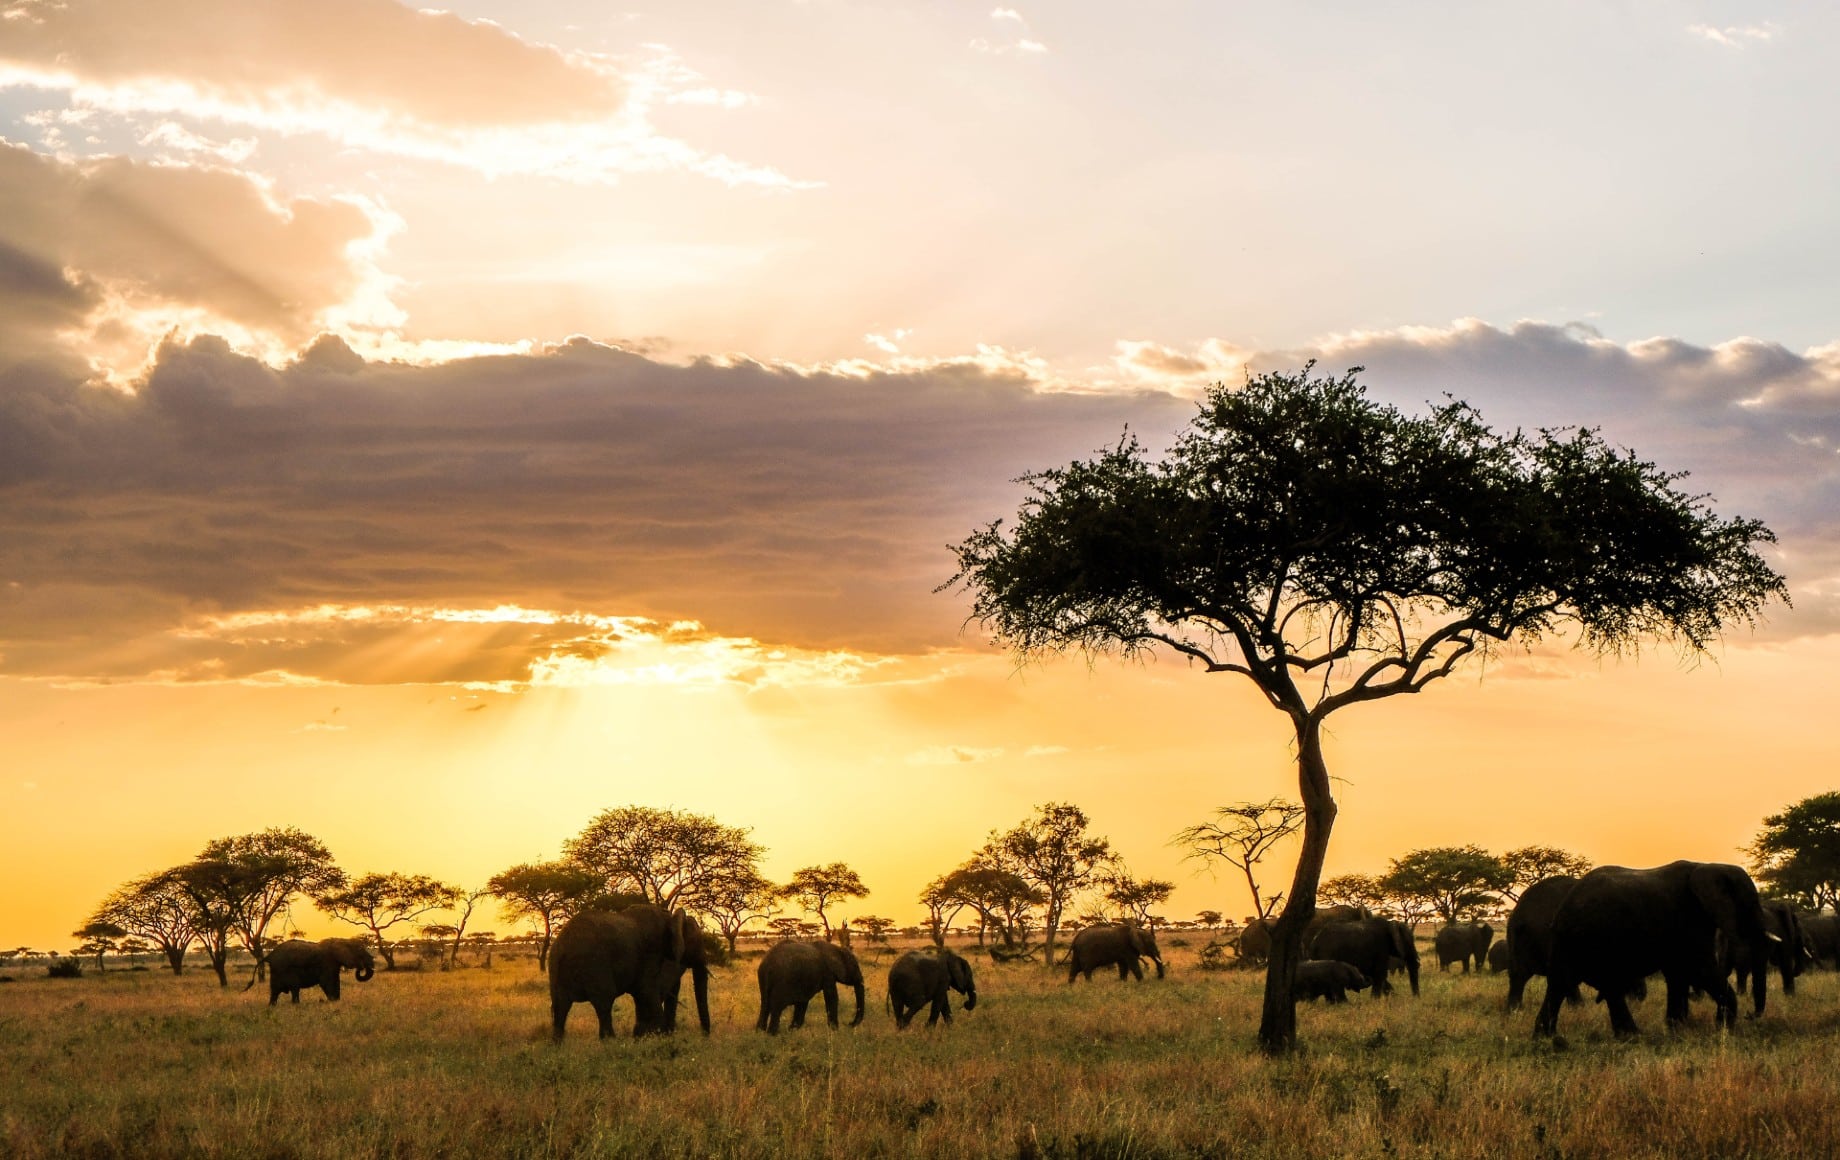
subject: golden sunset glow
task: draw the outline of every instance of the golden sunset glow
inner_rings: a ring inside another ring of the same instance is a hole
[[[1290,727],[1246,681],[1161,657],[1017,665],[970,627],[950,545],[1018,508],[1024,476],[1135,438],[1166,448],[1207,386],[1274,369],[1361,367],[1375,397],[1416,412],[1454,395],[1499,429],[1592,426],[1779,536],[1765,552],[1794,598],[1695,661],[1662,644],[1622,658],[1512,644],[1424,692],[1340,714],[1327,741],[1341,807],[1328,872],[1374,871],[1415,846],[1553,844],[1608,863],[1738,859],[1766,813],[1834,785],[1828,697],[1840,665],[1840,346],[1827,91],[1835,17],[1815,10],[1771,29],[1636,10],[1549,21],[1526,13],[1351,12],[1306,16],[1225,6],[878,4],[748,0],[607,7],[473,0],[436,12],[384,0],[0,0],[0,875],[0,942],[57,948],[107,890],[228,834],[297,825],[354,871],[415,871],[474,888],[510,864],[552,858],[599,810],[631,804],[692,810],[753,831],[769,877],[843,860],[872,888],[859,911],[917,923],[919,888],[1044,801],[1076,802],[1137,873],[1177,881],[1169,916],[1249,910],[1241,884],[1196,873],[1169,839],[1223,803],[1297,795]],[[295,921],[317,935],[334,924],[301,904]]]

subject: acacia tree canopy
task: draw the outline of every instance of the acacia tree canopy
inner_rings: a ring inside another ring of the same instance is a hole
[[[1308,364],[1298,373],[1270,373],[1210,389],[1190,426],[1158,460],[1129,434],[1094,458],[1026,476],[1030,490],[1012,527],[994,521],[955,547],[959,570],[944,584],[970,593],[972,618],[1025,660],[1079,650],[1090,655],[1169,649],[1210,672],[1242,675],[1293,725],[1306,821],[1296,874],[1274,937],[1259,1038],[1269,1052],[1295,1046],[1295,1008],[1290,993],[1336,810],[1321,742],[1324,719],[1349,705],[1420,691],[1474,653],[1567,630],[1581,647],[1612,652],[1658,638],[1703,652],[1729,624],[1753,622],[1767,601],[1787,598],[1785,583],[1754,548],[1775,538],[1760,521],[1721,517],[1669,473],[1585,429],[1497,433],[1465,402],[1450,400],[1417,417],[1368,399],[1354,369],[1339,377],[1317,376]]]
[[[686,811],[630,806],[602,811],[577,837],[565,843],[565,858],[600,874],[609,893],[631,892],[668,910],[679,906],[702,909],[704,891],[724,879],[756,870],[765,849],[752,841],[748,830],[723,824],[711,817]]]
[[[1273,798],[1263,802],[1243,802],[1215,808],[1216,820],[1184,828],[1175,835],[1171,843],[1188,848],[1184,858],[1216,858],[1239,870],[1245,880],[1257,919],[1267,917],[1282,899],[1282,893],[1262,897],[1255,875],[1255,868],[1276,843],[1294,834],[1304,823],[1304,809],[1299,805],[1282,798]]]
[[[1496,903],[1496,894],[1513,882],[1513,873],[1502,861],[1479,846],[1470,845],[1462,847],[1437,847],[1413,851],[1395,860],[1381,881],[1390,894],[1401,898],[1421,900],[1449,924],[1466,912]]]
[[[1748,851],[1760,884],[1769,895],[1789,899],[1809,908],[1840,907],[1840,792],[1828,792],[1808,797],[1763,820],[1765,824]]]
[[[1588,858],[1554,847],[1534,845],[1510,850],[1499,856],[1499,860],[1512,876],[1511,881],[1498,891],[1510,901],[1516,901],[1527,888],[1547,878],[1557,876],[1578,877],[1592,870],[1592,862]]]

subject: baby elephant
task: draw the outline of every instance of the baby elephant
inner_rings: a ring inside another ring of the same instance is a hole
[[[1346,1003],[1348,991],[1359,991],[1369,986],[1369,981],[1361,971],[1352,965],[1332,960],[1309,960],[1299,964],[1292,990],[1293,999],[1300,1001],[1323,998],[1332,1003]]]
[[[889,995],[898,1028],[906,1028],[924,1004],[932,1004],[927,1026],[932,1027],[942,1018],[950,1025],[952,1016],[948,991],[955,990],[964,995],[963,1010],[974,1010],[977,1000],[971,967],[967,960],[942,946],[935,952],[912,951],[904,955],[891,967],[887,982]]]

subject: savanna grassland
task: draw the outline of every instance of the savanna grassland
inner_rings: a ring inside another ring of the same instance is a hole
[[[714,1035],[597,1042],[587,1006],[576,1007],[565,1044],[547,1042],[547,987],[528,959],[454,972],[381,973],[331,1005],[312,992],[270,1010],[263,989],[221,991],[207,972],[125,972],[53,981],[36,968],[0,990],[0,1154],[9,1157],[870,1157],[1302,1157],[1343,1156],[1739,1157],[1840,1155],[1840,974],[1805,975],[1793,999],[1773,993],[1766,1017],[1720,1035],[1703,1000],[1685,1033],[1663,1034],[1659,993],[1635,1009],[1646,1033],[1636,1042],[1610,1040],[1601,1006],[1566,1011],[1563,1049],[1530,1038],[1533,1010],[1504,1013],[1505,976],[1424,973],[1422,997],[1301,1008],[1302,1053],[1276,1062],[1255,1053],[1259,976],[1197,970],[1191,949],[1168,948],[1170,977],[1122,983],[1104,974],[1073,988],[1038,967],[978,965],[980,1005],[947,1028],[897,1032],[882,1003],[887,952],[865,951],[871,1009],[862,1027],[829,1032],[816,1002],[812,1026],[773,1039],[754,1031],[753,958],[713,972]]]

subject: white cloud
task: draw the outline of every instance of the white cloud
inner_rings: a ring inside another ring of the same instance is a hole
[[[1773,22],[1761,25],[1717,27],[1705,24],[1688,25],[1687,32],[1701,39],[1730,48],[1743,49],[1746,45],[1771,41],[1782,29]]]
[[[751,95],[713,87],[667,50],[654,45],[635,58],[571,52],[524,41],[494,24],[380,0],[325,0],[311,5],[215,0],[15,0],[6,8],[8,36],[0,40],[0,88],[55,91],[81,110],[107,112],[135,122],[187,119],[284,136],[322,135],[343,146],[470,168],[488,175],[540,174],[582,182],[610,181],[625,173],[687,171],[730,184],[787,189],[809,187],[772,169],[705,151],[656,131],[651,111],[664,103],[737,109],[753,102]]]
[[[906,759],[908,764],[919,765],[948,765],[977,764],[999,759],[1006,751],[1000,747],[992,748],[952,745],[925,748],[910,754]]]

